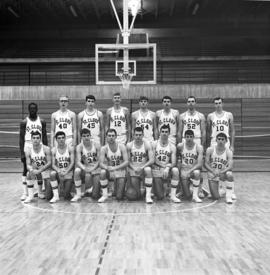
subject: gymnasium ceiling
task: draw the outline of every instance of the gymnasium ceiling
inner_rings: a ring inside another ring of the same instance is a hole
[[[141,0],[141,9],[135,23],[137,28],[150,28],[177,27],[186,24],[200,24],[204,22],[214,26],[213,22],[222,22],[226,24],[242,24],[242,22],[252,23],[269,27],[270,17],[270,0]],[[110,0],[0,0],[0,22],[1,28],[29,28],[64,27],[68,28],[72,27],[109,28],[118,28],[117,23],[111,7]],[[121,13],[123,0],[114,0],[118,12]]]

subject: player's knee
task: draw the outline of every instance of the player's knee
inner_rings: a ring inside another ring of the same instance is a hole
[[[230,181],[233,181],[233,175],[232,171],[227,171],[226,174],[226,179]]]
[[[100,174],[100,180],[105,180],[107,175],[107,173],[105,169],[101,169]]]
[[[50,174],[50,180],[52,181],[56,180],[57,172],[53,170],[52,170]]]
[[[81,173],[81,169],[77,167],[76,169],[75,167],[74,176],[74,180],[80,180]]]
[[[146,177],[151,177],[152,175],[152,171],[151,167],[145,167],[144,169],[144,173]]]
[[[177,179],[179,178],[179,171],[177,167],[173,167],[171,170],[172,176],[172,178]]]
[[[195,180],[199,180],[200,178],[200,170],[195,170],[194,172],[193,170],[194,178]]]

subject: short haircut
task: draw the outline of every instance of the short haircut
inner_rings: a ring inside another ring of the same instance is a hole
[[[121,96],[120,93],[121,92],[116,92],[113,94],[113,98],[115,96]]]
[[[225,138],[226,142],[227,140],[227,135],[226,134],[221,132],[222,133],[218,133],[216,137],[216,139],[220,138],[218,137]]]
[[[28,111],[30,111],[30,107],[33,106],[38,110],[38,105],[34,102],[30,102],[32,103],[29,103],[28,107]]]
[[[87,102],[88,99],[96,101],[96,100],[95,96],[91,95],[87,95],[85,99]]]
[[[144,96],[140,96],[139,101],[139,102],[145,100],[145,101],[149,101],[148,97]]]
[[[116,134],[114,135],[117,136],[117,133],[115,129],[110,128],[106,131],[106,135],[107,137],[108,133],[112,132]]]
[[[196,97],[191,95],[191,96],[188,97],[187,100],[192,99],[194,99],[196,103],[197,100]]]
[[[38,131],[34,131],[31,133],[31,137],[38,135],[41,139],[41,133]]]
[[[135,131],[138,132],[142,132],[143,134],[143,128],[139,126],[134,128],[134,133]]]
[[[61,95],[59,98],[60,101],[60,98],[64,97],[67,98],[68,102],[69,101],[69,97],[66,95]]]
[[[221,100],[223,103],[223,99],[220,97],[215,97],[213,101],[214,102],[217,100]]]
[[[87,134],[91,135],[91,133],[89,129],[88,128],[84,128],[80,130],[81,137],[83,134]]]
[[[187,135],[195,137],[194,136],[194,132],[191,130],[186,130],[184,134],[184,136],[188,136]]]
[[[168,124],[163,124],[160,128],[160,133],[162,129],[168,129],[168,130],[170,134],[170,125]]]
[[[165,95],[162,99],[162,103],[164,99],[170,99],[168,100],[172,101],[172,98],[171,97],[166,95],[166,97]]]
[[[57,131],[59,132],[56,132],[55,136],[56,140],[59,136],[63,135],[65,138],[66,136],[65,132],[61,131]]]

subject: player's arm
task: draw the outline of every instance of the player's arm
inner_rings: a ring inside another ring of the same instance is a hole
[[[126,135],[127,137],[127,141],[131,140],[131,134],[132,136],[131,130],[130,115],[129,111],[126,107],[124,110],[125,114],[125,117],[127,125],[127,131]]]
[[[209,114],[207,118],[207,125],[206,140],[206,147],[207,145],[210,146],[211,142],[212,129],[212,125],[211,114]]]
[[[19,145],[21,158],[22,162],[24,160],[26,156],[25,155],[24,149],[25,139],[26,121],[24,119],[20,124],[19,141]]]
[[[81,155],[82,151],[82,147],[81,144],[80,144],[76,146],[76,165],[81,169],[84,171],[85,171],[85,167],[86,168],[84,164],[82,162],[82,158],[81,160],[82,154]]]
[[[156,133],[157,131],[156,141],[158,139],[160,134],[159,133],[159,122],[160,112],[162,111],[159,110],[157,111],[156,112],[156,130],[157,128]]]
[[[55,158],[56,154],[56,148],[54,148],[56,147],[52,148],[51,152],[52,166],[53,170],[56,170],[54,171],[59,172],[59,169],[56,163],[56,156]]]
[[[48,142],[47,133],[46,124],[45,120],[41,119],[42,131],[42,143],[47,146],[48,146]]]
[[[174,167],[176,166],[177,157],[176,159],[176,147],[174,145],[170,145],[171,147],[171,153],[172,151],[171,156],[171,167],[169,165],[165,166],[171,168]]]
[[[66,170],[64,174],[67,174],[68,173],[73,169],[75,161],[75,156],[73,147],[68,147],[68,149],[70,156],[70,163]]]
[[[101,148],[99,162],[100,167],[103,169],[108,170],[108,166],[109,165],[105,164],[106,156],[106,146],[104,146],[102,147]]]
[[[235,136],[235,130],[234,119],[232,113],[230,113],[229,124],[230,133],[231,143],[230,148],[232,151],[233,152],[234,152],[234,148]]]
[[[28,150],[30,149],[26,150],[25,154],[26,162],[27,169],[30,173],[31,172],[35,169],[34,168],[31,163],[30,150]]]
[[[73,139],[73,146],[76,146],[77,142],[76,143],[77,139],[77,129],[76,114],[73,112],[71,112],[72,125]],[[73,154],[74,156],[74,153]],[[74,166],[74,163],[73,164]]]
[[[98,111],[98,114],[100,126],[100,144],[103,145],[104,143],[105,134],[104,127],[104,120],[103,115],[101,111]],[[99,149],[100,151],[100,146]]]
[[[209,147],[210,148],[207,148],[206,152],[205,161],[204,165],[207,170],[212,173],[215,174],[215,172],[211,166],[210,163],[210,158],[213,151],[213,148]]]
[[[83,111],[79,113],[77,117],[77,136],[78,144],[79,144],[81,140],[81,136],[80,132],[81,132],[82,123]]]
[[[152,117],[153,125],[153,136],[154,134],[153,138],[156,140],[158,138],[158,134],[157,121],[156,115],[153,111]]]
[[[129,142],[129,144],[128,142],[126,146],[127,152],[129,163],[129,167],[134,170],[135,170],[135,168],[131,161],[131,152],[132,142]]]
[[[226,150],[227,157],[228,161],[228,166],[221,170],[220,173],[226,173],[227,171],[231,171],[233,167],[233,152],[230,150]]]
[[[129,164],[127,151],[125,145],[121,144],[119,144],[119,148],[122,154],[123,160],[123,161],[120,165],[114,166],[112,170],[117,170],[122,169],[128,166],[128,164]]]
[[[206,125],[205,116],[202,114],[200,114],[200,122],[201,138],[201,142],[203,147],[205,148],[206,144]]]
[[[175,114],[176,126],[176,142],[180,141],[180,138],[181,134],[179,130],[179,114],[178,110],[175,110]]]
[[[181,113],[179,116],[179,121],[178,136],[178,142],[181,143],[182,143],[183,135],[183,126],[184,128],[183,121],[183,116]]]
[[[48,146],[44,146],[44,152],[46,157],[47,163],[43,166],[41,166],[38,170],[38,174],[39,174],[44,171],[51,167],[51,154],[50,150]]]
[[[179,170],[180,171],[182,163],[182,158],[181,158],[183,147],[183,143],[179,143],[176,148],[177,158],[177,166]]]
[[[133,136],[134,130],[136,126],[137,112],[133,112],[131,116],[131,127],[132,129],[131,132]]]
[[[55,113],[53,113],[51,117],[51,135],[50,140],[51,138],[51,144],[50,142],[51,147],[54,147],[54,143],[55,131]]]
[[[145,169],[143,168],[147,167],[151,166],[154,162],[154,154],[151,146],[150,143],[146,142],[145,143],[145,148],[147,152],[148,156],[148,161],[143,165],[142,169]]]

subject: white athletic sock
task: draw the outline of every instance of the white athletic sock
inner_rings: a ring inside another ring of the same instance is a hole
[[[193,180],[195,179],[192,180],[193,186],[193,192],[192,197],[193,201],[197,202],[199,203],[203,201],[199,198],[198,194],[199,190],[200,180]]]
[[[55,199],[59,199],[58,184],[58,182],[56,181],[51,181],[52,190],[53,192],[53,196]]]
[[[82,193],[81,192],[82,183],[81,180],[79,180],[75,181],[75,183],[76,193],[78,197],[81,197]]]
[[[233,192],[234,182],[226,181],[226,202],[228,203],[232,203],[232,196]]]

